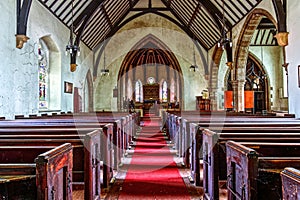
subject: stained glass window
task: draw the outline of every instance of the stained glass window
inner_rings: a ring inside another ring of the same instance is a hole
[[[135,89],[135,101],[138,102],[142,102],[142,84],[140,80],[138,80],[137,82],[136,80]]]
[[[162,100],[163,102],[167,102],[168,100],[168,92],[167,87],[168,89],[167,83],[168,82],[164,81],[162,87]]]
[[[38,49],[38,55],[39,77],[39,109],[47,109],[48,107],[48,76],[48,51],[46,46],[42,40],[39,42]]]

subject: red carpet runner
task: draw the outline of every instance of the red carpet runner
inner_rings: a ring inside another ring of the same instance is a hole
[[[136,141],[136,145],[132,159],[126,175],[126,178],[123,184],[122,190],[118,199],[157,199],[167,199],[178,200],[191,199],[186,187],[181,176],[180,175],[175,162],[164,137],[159,128],[159,123],[158,119],[151,119],[149,121],[145,121],[144,126],[139,136]]]

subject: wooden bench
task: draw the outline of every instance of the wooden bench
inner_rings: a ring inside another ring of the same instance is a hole
[[[228,199],[234,199],[239,198],[247,200],[258,199],[282,199],[281,185],[280,172],[286,167],[291,167],[300,168],[300,143],[271,143],[245,142],[239,143],[232,141],[227,141],[226,146],[227,172],[227,178]]]
[[[95,128],[66,128],[64,127],[60,128],[56,127],[52,128],[48,126],[47,128],[37,128],[33,127],[33,128],[29,127],[21,129],[17,128],[12,128],[0,129],[0,138],[2,141],[6,141],[10,142],[9,139],[64,139],[62,140],[71,139],[84,139],[85,134],[89,133],[95,130]],[[107,188],[114,175],[113,172],[113,162],[114,150],[112,142],[113,142],[113,124],[98,124],[99,130],[101,131],[100,136],[101,147],[100,152],[100,159],[102,163],[103,179],[103,187]]]
[[[167,114],[166,131],[168,135],[170,140],[174,143],[175,148],[178,152],[178,155],[183,158],[183,163],[189,168],[189,162],[187,162],[189,158],[189,150],[191,143],[192,137],[190,135],[194,133],[189,132],[190,128],[189,127],[191,123],[196,123],[200,126],[210,128],[215,130],[224,131],[229,127],[231,132],[235,131],[239,132],[240,127],[247,127],[248,131],[252,129],[252,127],[264,129],[264,131],[273,132],[273,127],[284,128],[289,127],[290,131],[298,132],[300,128],[300,121],[293,118],[274,117],[270,118],[265,116],[260,116],[260,118],[254,118],[247,115],[243,116],[228,116],[220,117],[220,114],[215,117],[208,115],[203,116],[195,115],[183,115],[177,116],[173,114]]]
[[[107,118],[101,118],[83,119],[74,121],[74,119],[58,119],[53,118],[49,119],[30,119],[22,120],[6,121],[0,122],[0,131],[3,129],[11,129],[38,128],[42,129],[43,128],[58,128],[56,129],[65,128],[72,128],[74,129],[79,128],[83,129],[84,128],[98,128],[102,127],[107,124],[113,124],[113,134],[112,138],[113,146],[114,150],[113,151],[115,160],[114,158],[113,168],[117,170],[125,151],[124,149],[123,140],[124,136],[123,136],[125,128],[124,120],[119,119]]]
[[[71,126],[73,123],[73,126],[89,127],[93,127],[97,126],[97,123],[113,123],[118,120],[120,123],[120,135],[115,137],[117,140],[119,146],[120,154],[118,157],[120,158],[125,155],[125,151],[128,149],[133,137],[136,136],[136,130],[140,119],[139,118],[138,114],[118,113],[119,112],[107,113],[98,112],[94,113],[82,113],[75,115],[68,115],[61,118],[56,116],[49,118],[41,119],[37,119],[15,120],[20,123],[18,127],[26,126],[26,123],[30,123],[35,125],[36,127],[47,126],[54,126],[56,123],[58,126],[63,123],[66,125]],[[8,123],[6,126],[10,126]],[[0,126],[1,128],[1,123]]]
[[[254,142],[266,142],[264,141],[273,142],[277,142],[288,143],[296,141],[300,139],[300,133],[283,133],[285,132],[277,133],[268,133],[260,132],[244,133],[241,129],[241,133],[218,133],[214,132],[207,129],[199,129],[199,133],[198,136],[201,137],[202,145],[199,144],[198,149],[202,146],[203,152],[203,184],[204,190],[212,192],[209,196],[218,196],[219,192],[219,181],[221,180],[226,181],[227,177],[226,171],[223,170],[226,168],[226,147],[225,143],[229,140],[232,140],[241,142],[245,142],[249,141]],[[197,171],[196,176],[199,181],[200,177],[199,171]],[[197,170],[200,168],[198,164]],[[197,163],[195,161],[195,166]]]
[[[38,134],[40,135],[22,135],[22,138],[15,138],[19,135],[0,135],[0,147],[8,145],[16,147],[21,146],[31,146],[35,145],[40,146],[56,146],[67,142],[72,144],[73,150],[75,156],[73,162],[73,186],[75,190],[80,189],[84,189],[85,195],[85,199],[92,199],[99,198],[101,190],[100,183],[101,172],[100,169],[100,151],[101,145],[100,138],[103,134],[101,129],[85,134],[81,135],[77,134],[69,135],[71,134],[62,135],[53,135],[46,132],[42,132],[47,135]],[[103,174],[103,180],[107,181],[108,172],[104,171]],[[33,131],[29,129],[23,131],[27,131],[32,134]],[[107,182],[103,184],[107,187]],[[57,139],[57,136],[59,136],[60,139]],[[19,134],[16,131],[15,134]]]
[[[71,144],[67,143],[57,147],[49,146],[29,146],[23,147],[1,146],[0,149],[1,153],[0,176],[0,199],[37,199],[41,200],[48,199],[65,199],[72,200],[72,189],[71,185],[72,181],[72,158],[73,156]]]
[[[300,171],[297,169],[289,167],[287,167],[281,172],[282,190],[282,199],[299,199],[300,195],[299,193],[300,189]]]
[[[189,167],[191,171],[191,180],[195,181],[196,185],[200,185],[201,181],[200,182],[199,173],[200,165],[199,163],[202,158],[202,142],[203,144],[202,131],[203,129],[201,125],[193,123],[188,123],[187,125],[189,129],[189,136],[186,142],[185,147],[186,148],[185,153],[183,157],[183,161],[187,167]],[[268,133],[273,133],[275,132],[271,125],[270,126],[247,127],[247,122],[244,127],[226,127],[222,129],[222,135],[223,134],[228,134],[229,139],[234,133],[238,134],[240,133],[245,136],[248,132],[251,136],[251,133],[261,134]],[[289,127],[277,127],[276,132],[283,135],[283,137],[288,138],[284,134],[289,133],[294,136],[299,134],[300,127],[291,128]],[[217,128],[217,132],[221,131]],[[234,136],[237,137],[244,137],[242,136]],[[195,156],[199,154],[201,156]],[[184,129],[186,129],[183,125]]]

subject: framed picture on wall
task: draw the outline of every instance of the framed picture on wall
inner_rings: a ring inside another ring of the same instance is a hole
[[[69,93],[72,94],[73,90],[73,83],[67,82],[65,80],[64,85],[64,91],[65,93]]]

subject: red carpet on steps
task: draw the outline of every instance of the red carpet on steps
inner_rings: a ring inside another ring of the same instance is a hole
[[[180,175],[175,162],[164,137],[159,128],[159,123],[158,119],[154,120],[148,119],[150,120],[144,120],[144,126],[138,138],[137,138],[133,156],[126,175],[119,197],[119,199],[153,199],[165,199],[180,200],[191,199],[187,189],[181,176]]]

